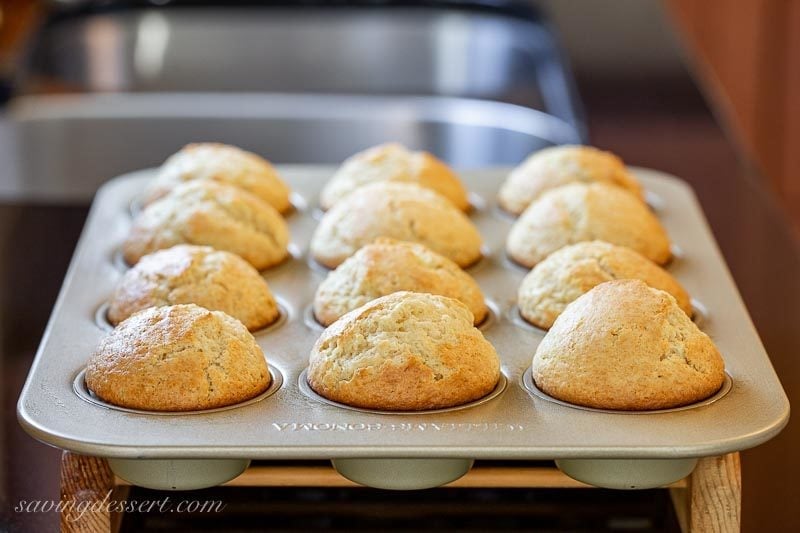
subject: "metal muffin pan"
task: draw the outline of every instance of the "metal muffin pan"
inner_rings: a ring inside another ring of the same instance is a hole
[[[456,479],[468,471],[474,459],[538,460],[553,459],[568,475],[597,486],[636,488],[663,485],[689,474],[699,458],[753,447],[775,436],[788,421],[789,403],[749,317],[690,187],[676,178],[652,170],[633,169],[648,191],[648,197],[681,254],[667,267],[687,288],[704,316],[700,324],[721,350],[731,382],[730,390],[715,401],[687,409],[636,415],[597,412],[556,403],[526,390],[522,380],[543,333],[513,320],[516,292],[526,270],[508,263],[503,246],[513,220],[496,209],[495,193],[509,169],[492,169],[462,173],[476,206],[470,215],[485,240],[485,258],[469,271],[477,279],[493,309],[494,318],[482,331],[497,349],[508,384],[500,395],[467,409],[415,415],[376,413],[346,409],[316,400],[300,390],[299,380],[320,330],[310,323],[307,309],[326,270],[309,265],[308,244],[315,226],[316,194],[335,168],[316,166],[284,166],[280,170],[296,192],[296,210],[288,215],[294,253],[288,261],[262,273],[283,307],[283,323],[255,334],[272,368],[284,377],[278,390],[259,401],[216,412],[168,416],[126,412],[87,401],[73,390],[73,381],[106,331],[96,316],[122,274],[117,253],[131,225],[131,206],[154,170],[138,171],[112,180],[99,190],[18,405],[19,421],[32,436],[62,449],[108,458],[114,472],[139,486],[185,489],[219,484],[239,474],[252,459],[330,459],[343,476],[371,486],[399,489],[431,487]]]

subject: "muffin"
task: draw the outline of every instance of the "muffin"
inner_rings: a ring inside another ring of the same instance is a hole
[[[473,325],[473,316],[467,307],[459,301],[443,296],[409,292],[397,292],[374,300],[346,314],[323,332],[311,352],[307,377],[309,386],[320,395],[334,401],[357,407],[386,410],[424,410],[457,406],[483,397],[494,389],[499,379],[499,359],[493,347]]]
[[[311,240],[310,251],[315,260],[326,267],[335,268],[359,249],[379,237],[387,237],[422,244],[453,261],[461,267],[466,267],[478,261],[481,256],[481,237],[467,216],[438,193],[411,183],[393,182],[377,182],[359,188],[339,202],[324,215]]]
[[[187,181],[200,180],[209,180],[238,187],[252,194],[269,204],[279,212],[284,213],[290,209],[290,190],[270,163],[257,155],[229,145],[214,143],[195,143],[188,145],[167,159],[160,169],[156,177],[145,192],[144,203],[148,204],[165,195],[176,186]]]
[[[193,304],[146,308],[121,323],[101,342],[89,361],[85,376],[86,385],[98,398],[121,407],[155,411],[185,411],[209,409],[243,402],[260,394],[269,387],[271,380],[264,355],[253,337],[239,321],[220,311],[210,311]]]
[[[465,211],[470,207],[467,192],[457,176],[448,166],[428,152],[420,151],[411,151],[396,142],[373,147],[352,156],[346,160],[323,189],[320,195],[320,204],[323,209],[328,210],[337,202],[361,186],[381,181],[410,182],[437,192],[446,198],[460,210]]]
[[[289,237],[288,228],[284,220],[273,207],[241,189],[207,180],[198,180],[176,186],[170,193],[149,205],[136,217],[129,235],[123,245],[123,255],[128,264],[135,265],[143,255],[179,244],[205,245],[237,254],[261,271],[283,261],[288,255],[287,248]]]
[[[703,400],[718,391],[724,382],[724,362],[718,350],[708,336],[699,330],[670,294],[650,287],[640,280],[619,280],[601,283],[568,305],[539,345],[533,358],[532,376],[538,388],[558,399],[575,404],[596,408],[624,410],[647,410],[672,408]]]
[[[193,303],[210,310],[222,311],[242,322],[251,331],[265,327],[279,318],[279,311],[275,300],[267,284],[256,269],[237,255],[204,246],[179,245],[145,256],[131,269],[127,271],[117,285],[111,298],[107,316],[114,326],[144,308]]]
[[[588,184],[575,183],[550,190],[529,206],[513,226],[507,238],[506,251],[512,259],[523,266],[533,267],[551,253],[567,245],[585,241],[600,240],[633,249],[655,263],[664,264],[670,260],[671,254],[669,237],[659,221],[648,208],[633,195],[622,188],[599,183]]]
[[[313,305],[315,318],[324,326],[328,326],[345,314],[379,297],[399,291],[409,291],[436,294],[456,299],[465,304],[473,314],[475,324],[481,323],[487,316],[488,310],[479,286],[471,276],[460,269],[455,263],[419,244],[381,238],[363,247],[346,260],[321,283],[316,292]]]
[[[556,187],[575,182],[599,182],[622,187],[641,199],[643,198],[642,188],[634,176],[629,172],[620,158],[610,152],[602,151],[589,146],[575,146],[568,145],[546,148],[534,153],[511,172],[498,193],[498,200],[502,208],[511,213],[518,215],[522,212],[545,191]]]
[[[633,250],[601,241],[587,241],[561,248],[548,256],[527,274],[518,290],[518,308],[524,319],[537,326],[546,329],[550,328],[555,320],[571,302],[600,283],[617,279],[640,279],[651,287],[669,292],[675,299],[678,305],[687,315],[691,316],[692,310],[689,296],[677,280],[663,269]]]

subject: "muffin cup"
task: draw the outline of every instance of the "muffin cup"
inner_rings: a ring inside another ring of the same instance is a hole
[[[675,407],[663,409],[643,410],[627,410],[595,408],[572,403],[561,400],[549,395],[543,391],[536,385],[532,375],[531,367],[528,367],[523,373],[521,381],[522,386],[530,395],[546,401],[566,407],[598,413],[633,415],[651,415],[678,412],[703,407],[711,404],[719,400],[729,393],[733,385],[732,377],[725,371],[725,379],[719,390],[712,395],[706,398],[693,403]]]
[[[325,404],[340,408],[364,413],[388,415],[414,416],[431,414],[448,413],[468,409],[482,405],[500,396],[505,390],[508,384],[508,380],[502,371],[494,389],[486,395],[478,399],[459,405],[443,408],[423,410],[388,410],[364,408],[350,405],[338,402],[328,399],[314,391],[308,383],[307,378],[308,369],[306,368],[301,373],[298,379],[298,388],[304,395],[312,399]]]
[[[316,260],[311,253],[309,253],[306,262],[312,272],[320,274],[326,276],[335,269],[326,266]]]
[[[698,458],[680,458],[678,459],[555,459],[556,466],[569,477],[596,487],[622,490],[645,489],[663,487],[689,476],[698,462]]]
[[[705,305],[701,302],[693,298],[692,297],[690,304],[691,304],[692,314],[691,318],[694,323],[702,330],[709,322],[709,313]]]
[[[497,322],[499,315],[498,307],[494,302],[486,298],[484,301],[488,311],[486,316],[483,321],[475,325],[480,331],[485,331],[491,327]],[[313,302],[307,305],[303,311],[303,320],[306,326],[313,331],[320,332],[324,331],[327,328],[317,320],[313,308]]]
[[[304,323],[307,327],[313,331],[318,332],[324,331],[327,328],[317,320],[313,308],[313,301],[305,307],[303,311],[303,319]]]
[[[275,330],[284,325],[291,315],[288,304],[282,299],[276,296],[275,299],[278,309],[279,314],[278,318],[271,323],[259,329],[250,331],[254,337],[262,336]],[[105,332],[110,332],[114,330],[114,326],[108,318],[108,313],[110,306],[109,302],[103,302],[95,312],[94,319],[96,326]]]
[[[331,460],[334,469],[345,478],[365,486],[388,490],[418,490],[438,487],[459,479],[469,471],[474,463],[473,459],[445,458],[441,459],[431,458],[340,458]]]
[[[516,221],[519,217],[519,216],[503,208],[499,203],[495,202],[491,210],[491,211],[495,218],[503,221],[512,223]]]
[[[526,320],[521,314],[519,307],[515,304],[508,309],[507,317],[515,326],[541,336],[547,335],[547,330],[534,325]]]
[[[290,309],[288,303],[281,298],[273,295],[277,306],[279,315],[278,318],[271,323],[263,327],[256,330],[252,330],[251,333],[255,338],[270,333],[284,325],[290,317],[291,315]]]
[[[123,252],[121,247],[114,249],[110,259],[112,264],[119,272],[124,273],[128,271],[132,267],[126,261],[124,257]]]
[[[144,198],[138,194],[130,203],[128,209],[128,213],[131,219],[135,219],[141,212],[144,208]]]
[[[108,409],[134,414],[157,416],[170,416],[203,415],[221,412],[251,405],[257,403],[274,394],[283,385],[283,375],[277,368],[268,363],[268,369],[271,379],[269,387],[258,395],[244,401],[229,405],[209,409],[185,411],[159,411],[129,408],[112,404],[101,399],[88,389],[85,382],[86,368],[80,371],[73,381],[73,390],[78,397],[91,404]]]
[[[511,270],[524,273],[527,273],[531,271],[531,268],[525,266],[515,260],[509,255],[508,251],[504,249],[502,253],[502,263],[505,268]]]
[[[484,331],[489,329],[498,321],[498,317],[500,316],[498,307],[493,301],[488,299],[484,299],[484,302],[487,308],[487,313],[483,320],[479,323],[475,325],[479,330]]]
[[[651,211],[657,214],[661,212],[665,207],[665,202],[663,198],[659,195],[653,192],[654,191],[644,190],[644,199]]]
[[[99,328],[105,332],[109,332],[113,331],[114,327],[108,318],[108,313],[110,306],[109,302],[106,301],[99,306],[95,312],[94,319],[95,323]]]
[[[290,207],[287,212],[283,214],[284,218],[287,218],[293,214],[305,212],[308,208],[309,204],[305,197],[295,191],[291,191],[289,199],[290,203]]]
[[[473,191],[468,191],[468,198],[469,206],[466,212],[469,216],[477,212],[480,212],[485,210],[487,206],[487,202],[485,198],[479,194]]]
[[[483,244],[480,249],[481,254],[474,262],[462,268],[465,272],[467,272],[472,275],[486,268],[488,264],[491,260],[492,250],[485,244]]]
[[[507,315],[507,319],[511,321],[515,326],[520,328],[542,336],[547,334],[547,330],[543,329],[529,322],[522,316],[518,306],[515,304],[509,308]],[[709,320],[708,312],[705,306],[699,301],[695,299],[691,299],[692,314],[690,318],[701,330],[708,324]]]
[[[212,487],[220,485],[237,477],[249,467],[251,461],[247,459],[141,459],[107,458],[108,463],[115,475],[135,485],[156,490],[193,490]]]

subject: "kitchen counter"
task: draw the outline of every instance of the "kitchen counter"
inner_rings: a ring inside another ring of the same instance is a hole
[[[759,332],[792,403],[800,400],[800,330],[797,326],[800,309],[800,250],[787,220],[763,184],[747,166],[714,119],[688,78],[676,80],[650,80],[643,84],[588,82],[581,84],[593,144],[616,151],[630,164],[656,168],[684,178],[694,187]],[[60,452],[38,443],[26,435],[16,423],[15,404],[79,234],[89,206],[20,205],[0,204],[0,375],[3,381],[2,410],[4,433],[0,451],[0,479],[2,483],[0,528],[14,531],[55,530],[59,521],[56,513],[16,514],[12,510],[19,500],[58,499],[58,467]],[[791,423],[776,440],[743,454],[743,524],[746,530],[800,530],[800,515],[790,512],[800,506],[800,494],[790,488],[800,474],[800,459],[794,453],[800,432],[800,424]],[[641,505],[642,495],[605,491],[589,491],[577,495],[535,500],[560,509],[569,504],[602,501],[608,510]],[[279,504],[237,492],[224,498],[251,502],[249,506],[231,505],[230,513],[248,517],[258,512],[281,513]],[[168,528],[180,523],[162,517],[141,515],[132,517],[127,530],[157,524]],[[364,492],[373,504],[380,499],[382,509],[392,507],[392,498]],[[674,520],[652,521],[650,530],[673,530]],[[509,498],[522,507],[532,505],[530,498]],[[321,518],[310,515],[308,524],[325,524]],[[357,497],[348,494],[354,509],[358,508]],[[310,504],[323,492],[307,497]],[[284,506],[291,507],[292,501],[283,497]],[[517,516],[509,503],[508,515]],[[453,504],[445,499],[441,509]],[[448,528],[446,518],[438,527]],[[657,500],[665,507],[669,499]]]

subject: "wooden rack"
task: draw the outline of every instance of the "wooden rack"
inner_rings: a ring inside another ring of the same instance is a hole
[[[690,476],[668,487],[683,532],[738,532],[740,528],[741,506],[741,474],[739,453],[732,453],[725,456],[702,458]],[[130,486],[127,482],[115,477],[105,459],[64,452],[61,465],[61,502],[102,502],[111,491],[113,501],[121,501],[127,498]],[[526,466],[482,466],[478,465],[463,477],[446,486],[451,487],[474,488],[562,488],[591,489],[592,487],[568,477],[555,468]],[[224,486],[246,487],[344,487],[357,485],[339,475],[332,467],[294,465],[272,466],[253,466]],[[86,512],[79,516],[74,515],[73,506],[67,506],[61,516],[61,530],[65,533],[106,533],[118,530],[123,516],[109,513],[106,506],[98,505],[99,510]]]

